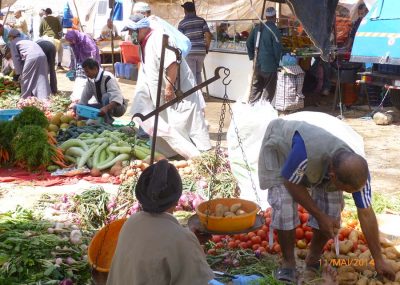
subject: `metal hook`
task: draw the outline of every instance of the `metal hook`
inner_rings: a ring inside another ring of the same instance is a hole
[[[226,82],[226,81],[230,74],[230,70],[228,68],[224,68],[224,71],[225,77],[222,81],[222,83],[226,86],[230,84],[232,80],[230,78],[229,82]]]

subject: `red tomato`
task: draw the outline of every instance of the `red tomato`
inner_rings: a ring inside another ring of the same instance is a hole
[[[229,241],[231,242],[228,242],[227,246],[229,249],[233,249],[236,248],[236,243],[233,241]]]
[[[208,255],[216,255],[216,249],[212,248],[213,249],[209,249],[207,252]]]
[[[313,236],[313,232],[311,231],[306,231],[304,235],[307,241],[310,242]]]
[[[240,235],[240,239],[242,242],[246,242],[248,239],[248,235],[246,234],[242,234]]]
[[[262,246],[261,245],[258,249],[258,251],[262,252],[260,253],[267,252],[266,248]]]
[[[251,248],[253,244],[251,240],[249,240],[245,243],[247,244],[247,248]]]
[[[249,232],[248,235],[249,238],[251,239],[251,238],[256,236],[256,233],[252,232]]]
[[[219,243],[216,243],[215,248],[219,249],[217,248],[223,248],[224,246],[225,245],[221,242],[217,242]]]
[[[298,210],[301,214],[302,213],[306,212],[305,208],[299,204],[298,206]]]
[[[303,213],[301,214],[300,215],[300,219],[301,223],[305,223],[307,222],[309,218],[309,214],[307,213]]]
[[[279,244],[277,243],[275,243],[273,247],[273,252],[278,253],[282,252],[281,251],[281,248]]]
[[[312,231],[312,228],[311,227],[306,224],[308,223],[303,223],[302,226],[303,230],[306,231]]]
[[[268,246],[268,242],[264,240],[264,241],[261,242],[261,246],[265,248],[269,247]]]
[[[243,249],[247,249],[248,247],[246,242],[240,242],[239,247]]]
[[[338,237],[338,238],[341,242],[342,241],[346,238],[341,234],[339,232]]]
[[[296,238],[299,239],[299,240],[304,238],[304,232],[302,228],[298,227],[297,229],[296,227],[295,234]]]
[[[255,236],[251,238],[251,241],[253,245],[256,244],[260,244],[262,240],[261,241],[261,237],[257,236]]]
[[[339,230],[339,234],[340,234],[345,238],[347,238],[352,230],[351,228],[342,228]]]
[[[258,244],[253,244],[252,247],[253,251],[255,251],[261,246]]]
[[[267,235],[267,234],[264,230],[260,229],[262,230],[257,231],[257,236],[258,236],[262,239],[266,239]]]
[[[220,235],[213,235],[212,237],[212,241],[215,243],[221,242],[222,238]]]
[[[269,231],[269,227],[265,225],[264,224],[261,228],[261,230],[265,231],[267,234]]]
[[[265,223],[268,228],[271,222],[271,217],[270,219],[269,217],[265,219]]]
[[[237,248],[241,242],[240,240],[235,240],[235,244]]]
[[[240,240],[240,234],[237,234],[233,235],[233,238],[236,240]]]
[[[353,242],[353,251],[358,249],[358,242]]]

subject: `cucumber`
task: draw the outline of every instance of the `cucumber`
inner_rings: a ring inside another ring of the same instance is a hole
[[[97,165],[96,169],[103,170],[112,167],[117,161],[121,161],[128,160],[130,158],[129,154],[128,154],[122,153],[124,154],[120,154],[112,160],[107,163]]]
[[[89,150],[84,153],[79,160],[77,167],[77,168],[81,168],[85,165],[87,161],[92,155],[99,146],[97,145],[93,145]]]

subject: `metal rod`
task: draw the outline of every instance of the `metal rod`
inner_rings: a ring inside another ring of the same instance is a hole
[[[165,50],[168,45],[168,35],[163,34],[162,44],[162,48],[161,52],[160,65],[158,83],[157,93],[156,104],[155,109],[157,110],[160,106],[161,92],[163,76],[164,67],[165,55]],[[156,147],[157,133],[158,125],[159,113],[158,111],[155,115],[153,134],[152,141],[150,164],[151,166],[154,162],[155,148]]]
[[[205,70],[205,65],[204,62],[202,67],[203,69],[204,80],[207,80],[206,69]],[[207,84],[206,89],[207,96],[210,96],[209,91],[208,85]]]
[[[192,94],[198,90],[206,86],[219,79],[220,78],[219,71],[222,69],[227,69],[224,67],[217,67],[215,70],[215,76],[211,78],[198,85],[187,91],[181,95],[168,102],[163,105],[158,107],[154,110],[146,115],[140,114],[142,113],[137,113],[133,115],[132,119],[136,117],[140,118],[143,122],[144,121],[155,115],[157,115],[161,112],[167,108],[180,101],[186,97]]]
[[[115,69],[114,62],[115,64],[114,51],[114,31],[113,26],[114,28],[113,20],[115,9],[115,0],[112,0],[112,6],[110,15],[110,19],[112,24],[111,31],[111,53],[112,69],[114,76],[115,74]]]

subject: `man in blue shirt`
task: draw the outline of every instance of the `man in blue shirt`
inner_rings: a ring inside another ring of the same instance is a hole
[[[198,84],[202,83],[202,79],[201,74],[205,57],[208,52],[211,40],[211,34],[208,25],[204,19],[196,15],[195,6],[193,2],[187,2],[181,5],[184,9],[185,15],[184,19],[180,22],[178,26],[178,30],[182,32],[186,36],[190,39],[192,46],[191,50],[186,59],[189,66],[196,79],[196,83]]]
[[[267,21],[261,25],[257,25],[251,32],[249,37],[246,43],[249,60],[256,60],[256,63],[249,101],[252,104],[261,99],[272,101],[274,97],[277,83],[277,71],[281,57],[282,52],[281,37],[280,32],[275,24],[276,18],[276,10],[272,7],[268,7],[266,10],[266,17]],[[261,28],[261,33],[259,41],[258,58],[255,59],[255,53],[257,37],[258,32]]]

